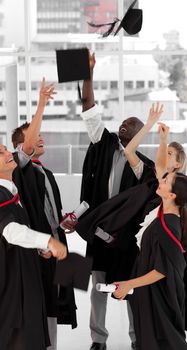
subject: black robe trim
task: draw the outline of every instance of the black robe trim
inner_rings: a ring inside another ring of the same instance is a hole
[[[100,241],[99,246],[103,247],[103,251],[100,250],[100,255],[102,254],[105,265],[106,277],[106,282],[110,283],[117,280],[125,280],[129,278],[135,260],[139,249],[136,244],[136,238],[135,236],[139,229],[139,224],[143,219],[146,206],[148,202],[155,198],[155,189],[157,186],[157,181],[149,182],[134,186],[105,202],[100,205],[87,215],[81,219],[76,226],[77,233],[85,240],[91,244]],[[101,240],[99,237],[95,236],[96,227],[101,227],[106,232],[110,233],[115,238],[111,245]],[[101,264],[99,266],[95,264],[95,268],[100,268]],[[157,202],[153,205],[157,207]]]
[[[131,278],[139,277],[148,273],[154,269],[166,277],[150,285],[134,289],[134,294],[128,297],[133,310],[137,345],[140,350],[150,349],[157,350],[174,350],[178,349],[183,350],[187,350],[187,344],[185,341],[184,323],[185,309],[185,294],[183,278],[184,276],[185,263],[184,256],[181,250],[175,242],[168,234],[162,225],[161,218],[156,218],[144,232],[141,244],[141,250],[135,265]],[[180,220],[176,215],[170,214],[165,214],[164,219],[167,226],[177,240],[181,241],[181,233]]]
[[[114,153],[116,149],[119,149],[119,140],[117,134],[111,133],[105,128],[100,141],[94,144],[91,143],[88,149],[83,166],[83,173],[81,191],[81,201],[85,200],[89,204],[90,208],[84,215],[85,219],[89,213],[104,202],[108,200],[108,183],[112,166]],[[140,180],[137,179],[127,160],[124,167],[119,193],[128,190],[134,186],[141,184],[155,178],[154,163],[149,159],[137,151],[138,156],[144,163],[144,168],[142,176]],[[109,263],[113,261],[113,252],[109,246],[98,237],[94,237],[93,245],[88,245],[87,254],[93,256],[93,270],[106,271],[108,270]],[[106,223],[106,227],[100,227],[106,229],[109,233],[112,227],[119,224],[122,229],[121,220],[116,224],[116,219],[110,221],[109,214],[109,210],[106,219],[110,225]],[[128,227],[128,234],[134,237],[135,234],[134,227]],[[86,233],[88,227],[90,237],[86,240],[88,241],[93,239],[93,232],[94,228],[92,225],[92,234],[87,225],[86,226]],[[136,207],[136,201],[137,197],[134,191],[134,204]],[[95,224],[97,220],[96,216],[92,216]],[[121,218],[125,216],[125,212],[121,213]],[[137,241],[133,238],[134,243]],[[83,232],[82,229],[78,231]]]
[[[95,237],[95,232],[97,227],[101,227],[105,231],[112,235],[115,234],[116,244],[114,245],[118,245],[118,232],[124,229],[125,233],[125,225],[133,218],[138,215],[138,217],[142,217],[146,207],[148,201],[149,201],[156,197],[155,192],[157,185],[157,181],[150,181],[150,182],[141,184],[130,188],[126,190],[106,201],[101,204],[85,216],[77,223],[76,228],[77,233],[86,241],[92,245]],[[120,242],[119,246],[123,251],[123,247]],[[136,234],[134,231],[134,235]],[[97,239],[101,240],[100,238]]]
[[[18,165],[13,174],[13,178],[18,190],[22,202],[25,206],[29,216],[31,228],[35,230],[53,235],[51,229],[44,211],[45,189],[45,176],[33,165],[31,161],[23,168],[19,168],[19,160],[16,152],[14,158]],[[76,313],[76,307],[73,288],[71,287],[66,288],[61,286],[58,298],[57,296],[58,290],[56,285],[53,284],[54,275],[56,267],[56,259],[52,257],[51,259],[44,259],[40,257],[44,290],[46,302],[47,315],[50,317],[57,317],[58,323],[65,324],[71,324],[73,329],[77,326]],[[43,168],[46,173],[51,185],[53,192],[58,215],[60,223],[62,217],[61,211],[62,207],[60,193],[56,182],[54,176],[50,170]],[[63,230],[59,226],[58,230],[59,240],[67,245],[66,238]]]
[[[10,349],[13,348],[14,331],[20,334],[20,338],[22,339],[23,349],[31,350],[35,349],[40,350],[46,350],[46,347],[50,345],[47,328],[47,317],[45,308],[45,304],[38,253],[36,249],[28,249],[13,245],[8,243],[2,235],[3,230],[9,223],[14,222],[29,226],[29,221],[28,216],[24,208],[12,201],[9,205],[0,207],[0,295],[0,350],[6,350],[8,345]],[[0,185],[0,204],[11,200],[15,197],[4,187]]]

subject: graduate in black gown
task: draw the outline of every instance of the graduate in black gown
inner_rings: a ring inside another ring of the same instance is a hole
[[[140,350],[145,350],[149,349],[158,350],[166,350],[187,349],[187,344],[185,340],[185,292],[183,279],[185,266],[184,251],[181,241],[185,241],[186,237],[182,237],[180,214],[187,201],[187,177],[180,173],[172,173],[164,175],[159,181],[157,193],[162,199],[162,204],[159,209],[157,218],[152,222],[144,232],[141,244],[141,250],[136,262],[131,280],[120,282],[114,282],[117,286],[114,296],[119,299],[123,299],[132,288],[135,292],[129,298],[133,311],[135,328],[137,340],[137,345]]]
[[[140,223],[145,220],[148,220],[147,216],[156,217],[155,210],[160,204],[160,198],[156,193],[158,183],[155,170],[154,176],[147,181],[124,191],[109,200],[104,202],[93,210],[80,221],[76,226],[76,230],[81,236],[85,240],[92,244],[98,226],[115,238],[111,245],[106,242],[103,243],[112,248],[113,255],[108,266],[106,282],[110,283],[114,280],[121,280],[128,279],[134,263],[138,249],[135,236],[138,232],[140,228]],[[169,128],[162,123],[159,129],[160,145],[157,153],[156,166],[157,173],[163,175],[166,171],[171,172],[176,171],[185,172],[186,156],[184,149],[179,143],[173,142],[168,145],[168,136]],[[145,136],[156,122],[158,121],[164,107],[157,103],[152,105],[150,111],[147,122],[142,128],[125,147],[124,151],[129,163],[132,167],[136,167],[141,161],[136,151],[139,145]],[[134,250],[131,244],[134,238]],[[132,330],[133,324],[131,324],[130,330],[132,335]],[[128,308],[129,311],[129,304],[127,304]]]
[[[36,113],[30,124],[26,123],[14,130],[12,136],[13,146],[19,151],[15,153],[15,158],[19,166],[14,172],[14,180],[19,190],[20,195],[27,209],[32,228],[40,231],[47,232],[58,238],[62,242],[67,246],[64,230],[60,228],[60,223],[62,219],[62,206],[60,192],[54,176],[50,170],[45,168],[39,159],[45,153],[45,143],[40,131],[44,109],[48,100],[53,98],[55,93],[53,84],[47,86],[44,78],[41,85],[39,102]],[[41,259],[42,277],[44,289],[50,336],[52,345],[48,350],[54,350],[57,346],[57,323],[64,324],[71,324],[73,329],[77,326],[76,315],[76,308],[73,289],[71,286],[66,288],[61,286],[58,291],[58,286],[53,283],[56,266],[56,260],[47,253],[40,253],[50,259]],[[20,163],[20,153],[24,153],[28,158],[24,168]],[[67,228],[72,228],[69,224]]]
[[[50,249],[52,255],[60,259],[64,259],[67,254],[67,250],[66,246],[54,239],[51,235],[32,230],[30,226],[29,218],[24,206],[20,199],[16,186],[12,181],[12,173],[16,166],[12,153],[7,150],[5,146],[0,145],[0,350],[45,350],[50,343],[47,326],[47,320],[42,280],[37,248],[45,250]]]
[[[129,236],[135,236],[140,228],[139,224],[145,219],[143,218],[151,212],[155,207],[159,207],[161,201],[160,197],[155,193],[158,186],[158,181],[156,175],[162,177],[163,173],[176,171],[185,173],[186,165],[186,156],[183,146],[176,142],[173,142],[168,145],[169,128],[164,124],[160,123],[159,131],[160,143],[157,153],[155,165],[155,173],[152,179],[146,182],[136,185],[104,202],[93,210],[78,222],[76,229],[83,239],[84,239],[92,245],[97,227],[101,227],[106,232],[113,236],[116,240],[112,243],[113,251],[115,247],[117,251],[113,260],[114,267],[106,274],[111,278],[106,281],[110,283],[112,278],[125,276],[126,273],[129,274],[129,269],[131,270],[133,261],[128,268],[126,259],[128,254],[132,256],[128,246]],[[157,103],[156,106],[152,105],[148,119],[146,123],[143,127],[133,138],[128,144],[124,150],[124,152],[131,166],[136,167],[141,161],[136,152],[138,146],[144,137],[152,127],[159,119],[161,113],[157,113],[163,110],[163,107]],[[105,245],[109,245],[106,241]],[[123,253],[126,249],[126,254]],[[124,272],[124,265],[126,268]]]
[[[141,183],[143,183],[154,176],[154,163],[144,155],[138,152],[142,162],[136,169],[132,169],[124,155],[124,148],[132,138],[143,126],[142,121],[135,117],[128,118],[121,123],[118,133],[109,132],[105,126],[98,111],[94,100],[93,85],[93,71],[95,63],[94,54],[90,56],[90,71],[91,79],[83,82],[83,110],[82,117],[86,125],[89,137],[91,142],[86,155],[83,166],[83,173],[81,189],[81,201],[84,200],[89,203],[90,211],[95,209],[105,201],[112,197]],[[107,300],[107,295],[99,293],[95,287],[97,282],[105,281],[107,273],[113,260],[113,255],[114,251],[104,242],[99,238],[95,236],[92,245],[88,245],[87,253],[93,256],[92,278],[93,286],[91,293],[91,305],[90,326],[92,342],[90,350],[106,350],[106,342],[109,334],[106,328],[105,323]],[[127,274],[137,252],[136,241],[133,235],[129,235],[129,241],[128,246],[131,252],[130,261],[127,262]],[[135,229],[129,226],[129,232]],[[85,216],[89,215],[87,211]]]

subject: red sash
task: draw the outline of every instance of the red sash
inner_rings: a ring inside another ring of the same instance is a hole
[[[41,162],[37,159],[33,159],[31,160],[33,164],[34,163],[40,166],[43,166]]]
[[[161,219],[161,222],[164,229],[172,239],[179,247],[181,249],[182,253],[185,253],[185,250],[183,248],[181,243],[180,242],[173,234],[166,225],[165,221],[164,220],[164,214],[162,206],[162,204],[159,208],[157,216],[158,217]]]
[[[10,204],[15,202],[17,204],[20,200],[19,194],[17,193],[13,198],[9,200],[2,203],[0,203],[0,207],[3,207]]]

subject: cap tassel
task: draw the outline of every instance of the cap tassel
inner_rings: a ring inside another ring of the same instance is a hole
[[[117,17],[113,22],[109,23],[101,24],[95,24],[92,22],[87,22],[88,24],[89,25],[94,28],[100,28],[106,26],[110,26],[110,27],[106,32],[102,34],[102,37],[106,37],[110,35],[113,31],[116,24],[116,23],[120,21]]]
[[[78,97],[80,102],[84,103],[88,100],[86,98],[82,98],[82,96],[79,82],[77,83]]]
[[[138,0],[134,0],[132,4],[129,6],[128,10],[132,9],[135,5],[137,1]]]

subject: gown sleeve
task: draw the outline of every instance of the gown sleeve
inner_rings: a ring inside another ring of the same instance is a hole
[[[183,255],[180,248],[177,244],[169,235],[165,230],[161,223],[159,219],[155,227],[154,225],[154,229],[151,235],[151,243],[152,247],[151,252],[152,267],[156,270],[161,273],[167,277],[170,273],[171,269],[177,269],[179,272],[183,270],[184,260]],[[178,219],[173,216],[168,216],[166,224],[168,228],[171,232],[173,236],[178,240],[180,240],[180,223],[179,219]]]
[[[162,274],[166,277],[167,277],[168,271],[168,259],[163,249],[158,240],[155,239],[153,246],[152,253],[152,268],[156,270]]]

